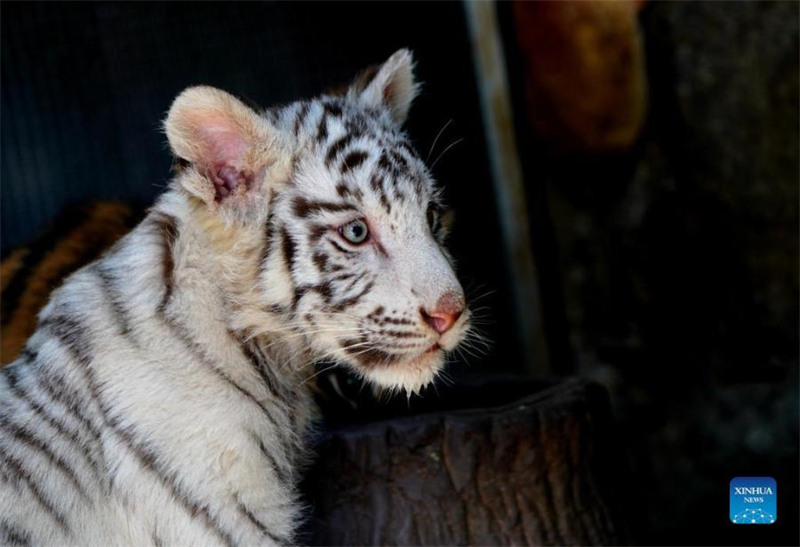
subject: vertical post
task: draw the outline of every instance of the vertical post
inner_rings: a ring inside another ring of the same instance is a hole
[[[536,376],[545,376],[551,373],[548,345],[543,326],[543,318],[537,269],[533,257],[523,175],[516,142],[510,92],[495,3],[489,1],[463,0],[470,38],[488,150],[505,253],[510,267],[511,287],[518,334],[523,348],[526,372]]]

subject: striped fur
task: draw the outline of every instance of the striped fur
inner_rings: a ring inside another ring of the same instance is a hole
[[[305,459],[304,442],[314,411],[306,383],[318,359],[333,359],[351,367],[371,383],[394,389],[416,390],[436,377],[446,351],[454,348],[467,332],[469,312],[461,313],[451,328],[440,335],[423,310],[463,296],[442,243],[440,194],[401,128],[415,92],[409,52],[402,50],[343,96],[325,96],[259,114],[223,91],[192,87],[175,100],[164,126],[173,151],[185,165],[143,221],[104,256],[70,276],[40,313],[39,326],[16,361],[0,372],[0,541],[15,544],[102,545],[291,544],[300,515],[295,484]],[[372,235],[362,246],[347,242],[339,228],[362,218]]]
[[[28,246],[16,249],[4,259],[0,268],[0,303],[2,307],[0,331],[0,367],[14,360],[36,328],[36,317],[47,301],[54,287],[58,287],[67,276],[86,264],[96,259],[114,243],[133,228],[143,217],[139,210],[130,205],[113,202],[99,202],[88,205],[70,208],[50,227]]]

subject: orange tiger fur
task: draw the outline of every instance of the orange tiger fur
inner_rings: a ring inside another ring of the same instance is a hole
[[[18,355],[26,341],[35,331],[38,313],[48,300],[51,292],[70,274],[94,260],[136,225],[143,215],[143,211],[131,205],[118,202],[96,202],[86,205],[71,207],[29,245],[13,250],[0,264],[0,302],[2,306],[0,334],[0,367],[12,362]]]

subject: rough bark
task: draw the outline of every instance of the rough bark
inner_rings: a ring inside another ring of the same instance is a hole
[[[356,425],[334,427],[322,435],[318,445],[317,463],[309,474],[305,488],[313,511],[308,532],[311,544],[340,545],[400,545],[619,544],[628,541],[623,492],[626,465],[613,431],[608,399],[600,386],[573,379],[542,387],[541,383],[491,383],[466,389],[455,406],[462,406],[467,398],[473,406]],[[506,400],[497,406],[474,408],[488,399],[493,403]],[[490,394],[481,400],[481,390]]]

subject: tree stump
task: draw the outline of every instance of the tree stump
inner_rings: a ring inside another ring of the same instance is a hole
[[[491,380],[483,379],[441,391],[437,400],[423,403],[426,412],[368,423],[331,425],[324,429],[316,445],[317,458],[303,486],[312,512],[306,531],[308,543],[319,545],[398,545],[619,544],[629,542],[626,514],[627,462],[615,434],[608,399],[601,386],[574,378],[549,384],[518,380]]]

